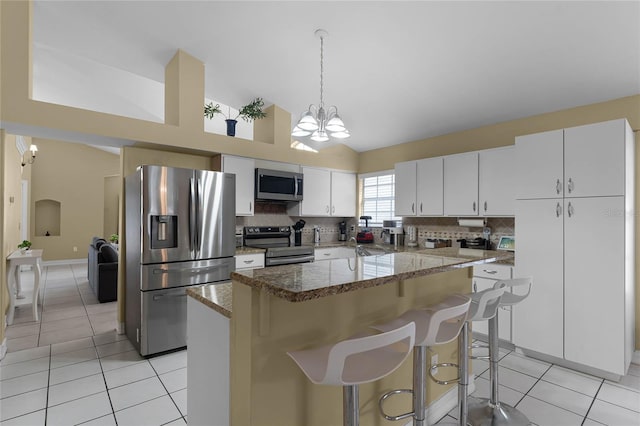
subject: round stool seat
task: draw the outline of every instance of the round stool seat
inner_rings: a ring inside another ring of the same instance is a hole
[[[415,324],[411,322],[383,333],[369,336],[348,339],[337,343],[311,349],[287,352],[311,381],[316,384],[345,386],[373,382],[390,374],[399,367],[413,349],[415,336]]]
[[[471,322],[476,321],[484,321],[493,318],[497,313],[498,308],[500,307],[502,298],[506,295],[504,286],[500,286],[473,293],[471,295],[471,303],[468,316],[467,321]]]
[[[450,342],[454,340],[458,337],[460,330],[466,319],[467,314],[471,302],[471,298],[461,295],[455,294],[448,297],[440,303],[424,309],[415,309],[407,311],[399,317],[387,323],[372,326],[375,330],[384,331],[396,328],[402,325],[413,321],[416,325],[415,346],[433,346]]]
[[[502,280],[495,283],[493,288],[504,288],[505,292],[500,301],[500,306],[511,306],[515,305],[519,303],[523,300],[527,298],[530,293],[531,289],[532,282],[532,278],[528,277],[526,278],[519,278],[507,280]],[[517,294],[507,291],[508,287],[512,289],[520,286],[528,286],[528,291],[524,294]]]

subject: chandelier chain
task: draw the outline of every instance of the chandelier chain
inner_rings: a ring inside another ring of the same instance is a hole
[[[318,106],[322,107],[324,106],[323,99],[323,51],[324,37],[321,36],[320,39],[321,44],[320,65],[320,105]]]

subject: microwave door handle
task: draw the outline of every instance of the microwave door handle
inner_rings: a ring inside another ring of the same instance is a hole
[[[295,175],[293,178],[294,182],[294,197],[298,195],[298,179]]]

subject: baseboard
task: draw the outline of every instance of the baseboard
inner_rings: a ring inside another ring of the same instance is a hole
[[[42,262],[43,266],[68,265],[67,264],[84,264],[88,263],[86,258],[82,258],[80,259],[76,259],[56,260],[44,261]]]
[[[7,341],[6,337],[5,337],[0,345],[0,360],[4,359],[5,356],[7,352]]]
[[[640,351],[637,350],[633,353],[631,362],[634,364],[636,364],[640,365]]]
[[[118,322],[116,332],[120,335],[125,334],[125,323],[123,322]]]

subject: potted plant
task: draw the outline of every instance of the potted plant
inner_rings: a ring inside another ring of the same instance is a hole
[[[118,241],[119,243],[119,235],[117,234],[112,234],[109,238],[110,243],[117,249],[119,248]]]
[[[241,107],[236,117],[232,118],[228,115],[223,113],[219,104],[213,104],[212,102],[204,105],[204,116],[211,119],[217,114],[222,114],[225,118],[227,125],[227,136],[235,136],[235,127],[237,123],[237,118],[239,117],[248,122],[266,117],[266,114],[262,109],[264,106],[264,101],[258,97],[248,104]]]
[[[18,243],[18,247],[23,254],[28,250],[30,250],[32,244],[31,242],[27,240],[23,240],[19,245]]]

